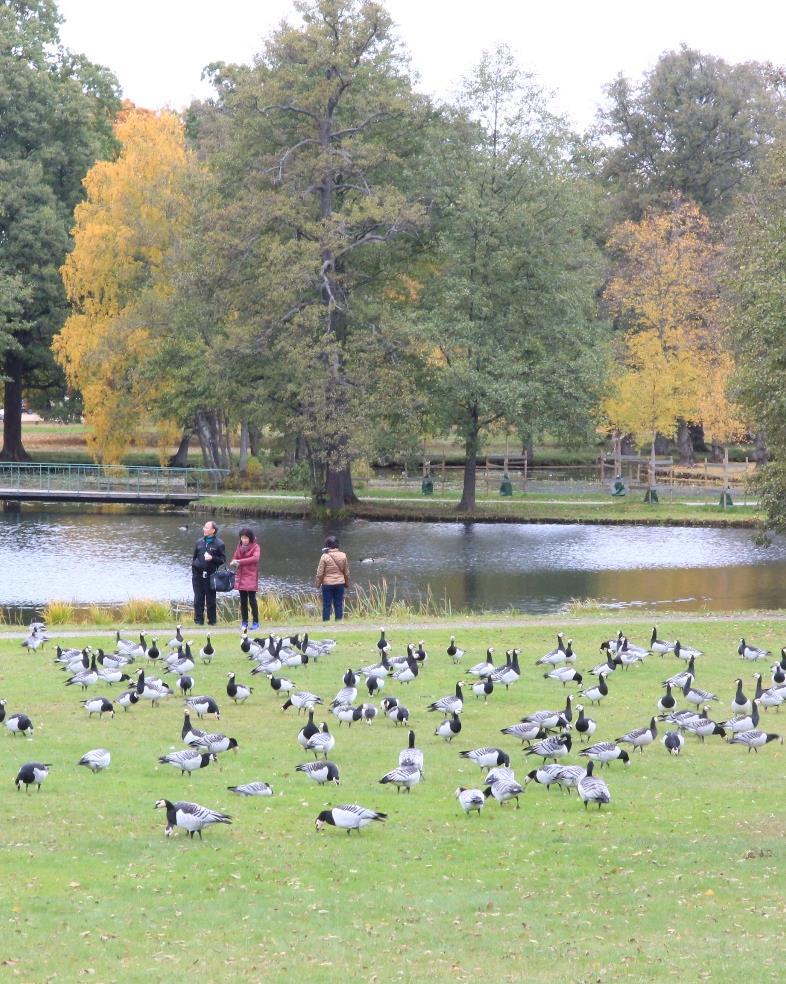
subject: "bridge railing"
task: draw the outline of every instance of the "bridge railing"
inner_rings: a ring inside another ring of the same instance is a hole
[[[226,470],[137,466],[111,466],[59,463],[30,463],[0,462],[0,490],[23,491],[112,492],[141,495],[145,494],[202,493],[217,491],[223,478],[229,474]]]

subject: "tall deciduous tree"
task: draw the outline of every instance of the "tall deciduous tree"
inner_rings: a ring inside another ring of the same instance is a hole
[[[770,528],[786,533],[786,290],[786,139],[782,136],[770,150],[751,191],[740,201],[730,222],[727,279],[731,294],[730,334],[738,361],[734,388],[750,419],[765,432],[774,459],[766,464],[760,477],[760,492]]]
[[[617,268],[604,293],[610,310],[628,330],[623,361],[626,370],[616,384],[619,393],[642,386],[642,373],[657,360],[660,372],[673,376],[654,390],[647,386],[648,393],[660,392],[664,403],[657,413],[648,410],[649,423],[656,420],[665,435],[677,433],[682,461],[692,460],[688,423],[700,423],[703,387],[698,380],[718,370],[724,353],[723,306],[718,280],[719,248],[712,242],[710,222],[696,205],[672,194],[666,211],[649,210],[640,222],[623,222],[614,229],[607,245],[617,259]],[[613,425],[625,430],[639,431],[640,407],[624,407],[624,401],[615,398],[606,404]],[[649,335],[646,345],[633,343],[638,332]],[[625,380],[626,373],[631,375],[630,388]]]
[[[665,195],[676,191],[698,203],[713,220],[729,214],[735,194],[756,167],[762,153],[784,115],[784,74],[770,65],[755,63],[731,64],[683,45],[679,50],[665,52],[638,85],[621,76],[607,87],[608,102],[600,117],[601,131],[611,142],[600,173],[620,218],[640,219],[647,209],[660,203]]]
[[[253,382],[257,402],[274,393],[278,409],[295,418],[313,470],[315,488],[332,510],[340,509],[351,496],[349,465],[367,447],[390,359],[395,361],[397,346],[377,325],[385,289],[403,265],[407,250],[397,242],[417,231],[424,224],[424,209],[406,195],[404,177],[417,113],[405,63],[393,39],[390,19],[382,5],[366,0],[312,0],[294,4],[304,20],[301,27],[283,26],[269,38],[252,68],[217,66],[214,71],[217,95],[213,113],[201,108],[194,121],[216,175],[223,203],[209,236],[208,249],[214,269],[222,272],[225,345],[235,353],[239,369],[235,383],[240,393]]]
[[[95,159],[114,152],[111,122],[118,106],[116,81],[109,72],[59,47],[57,6],[53,0],[9,0],[0,6],[0,297],[8,299],[0,303],[0,357],[5,378],[3,459],[21,460],[27,457],[20,434],[23,390],[59,386],[50,350],[51,337],[62,324],[67,311],[58,269],[69,247],[68,232],[74,207],[82,196],[81,180]]]
[[[593,201],[587,185],[569,164],[574,144],[561,123],[546,111],[541,96],[504,47],[484,57],[475,75],[465,83],[456,115],[435,136],[432,152],[437,202],[435,208],[435,251],[415,326],[433,374],[430,391],[437,419],[461,435],[466,454],[461,512],[475,507],[477,458],[485,435],[495,426],[505,423],[530,434],[552,426],[577,429],[585,422],[598,394],[602,348],[594,298],[602,274],[599,254],[592,241]]]
[[[170,383],[164,372],[154,377],[148,367],[154,344],[149,319],[158,299],[171,295],[170,270],[173,249],[191,219],[188,179],[194,162],[186,148],[182,122],[170,112],[155,113],[129,108],[120,115],[115,131],[121,149],[116,161],[95,163],[85,178],[86,200],[75,208],[74,247],[61,270],[72,312],[52,345],[71,385],[82,393],[86,423],[90,426],[88,441],[98,461],[117,463],[128,449],[142,425],[158,416],[157,407]]]

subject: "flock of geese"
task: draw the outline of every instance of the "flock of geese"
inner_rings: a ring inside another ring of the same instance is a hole
[[[518,779],[507,751],[493,744],[459,751],[459,757],[480,767],[483,778],[479,788],[460,786],[453,793],[464,814],[480,814],[491,797],[501,805],[519,800],[529,782],[576,792],[584,807],[611,803],[609,784],[597,773],[616,760],[628,767],[636,750],[641,754],[660,737],[667,754],[679,757],[689,734],[699,739],[720,738],[754,752],[782,736],[760,729],[760,713],[786,702],[786,648],[772,665],[766,687],[763,673],[753,673],[755,691],[748,697],[742,676],[736,680],[728,719],[715,721],[709,708],[721,698],[698,685],[696,665],[704,653],[679,641],[662,641],[654,627],[647,647],[634,645],[623,632],[599,644],[603,660],[581,673],[571,639],[558,632],[556,648],[534,661],[544,678],[579,689],[567,694],[563,707],[534,709],[500,732],[517,740],[534,767]],[[337,742],[327,723],[315,724],[316,709],[329,710],[340,725],[372,724],[379,714],[408,731],[407,746],[400,751],[397,764],[377,781],[410,794],[425,776],[425,757],[410,726],[410,711],[400,696],[380,695],[387,686],[415,684],[427,670],[429,655],[421,642],[396,655],[383,627],[369,664],[347,669],[332,700],[296,686],[288,673],[333,654],[336,640],[313,640],[306,634],[251,639],[244,629],[239,648],[251,663],[250,675],[262,678],[274,696],[285,699],[281,710],[295,708],[307,718],[297,735],[299,746],[314,759],[297,765],[296,771],[319,785],[341,784],[340,767],[329,757]],[[161,647],[141,633],[137,642],[116,633],[113,653],[88,646],[56,650],[55,664],[66,673],[65,686],[79,688],[88,717],[110,715],[146,702],[154,707],[178,695],[184,700],[183,749],[159,756],[158,762],[186,775],[207,767],[225,753],[238,750],[238,741],[222,732],[202,730],[204,719],[221,720],[220,704],[213,695],[194,693],[197,660],[208,666],[216,656],[210,636],[195,654],[177,626],[174,637]],[[593,741],[599,722],[593,717],[613,689],[612,677],[654,655],[675,657],[684,665],[662,682],[663,690],[648,725],[635,727],[612,740]],[[494,662],[494,648],[488,648],[484,659],[468,667],[452,692],[426,704],[425,710],[441,716],[433,735],[451,744],[462,732],[462,714],[469,693],[486,703],[498,688],[508,689],[521,681],[520,649],[507,650],[504,663]],[[166,813],[166,837],[180,827],[191,839],[213,824],[231,824],[232,815],[192,802],[161,799],[154,806]],[[332,826],[349,832],[387,819],[387,814],[352,802],[320,811],[314,822],[317,829]],[[52,763],[30,761],[21,766],[15,779],[16,789],[42,788]],[[6,713],[6,700],[0,700],[0,720],[11,735],[33,737],[34,724],[27,712]],[[76,764],[98,774],[110,766],[111,752],[97,747],[84,753]],[[236,706],[251,698],[255,688],[226,673],[226,698]],[[239,796],[273,796],[271,784],[258,779],[226,788]],[[740,640],[737,653],[743,663],[771,663],[771,653]],[[37,651],[50,639],[44,624],[32,623],[23,647]],[[459,667],[467,655],[452,635],[443,656]],[[124,684],[124,690],[115,699],[89,693],[94,686]],[[564,761],[578,745],[579,765]]]

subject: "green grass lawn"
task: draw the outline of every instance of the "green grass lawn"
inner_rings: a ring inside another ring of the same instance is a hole
[[[25,710],[36,724],[33,740],[0,733],[4,758],[0,860],[4,890],[0,960],[10,980],[174,981],[187,975],[204,980],[284,980],[294,973],[315,981],[631,981],[699,979],[771,981],[782,979],[785,844],[784,745],[769,744],[756,755],[721,741],[688,738],[681,758],[669,758],[659,741],[624,770],[619,763],[604,771],[613,799],[609,809],[585,811],[576,797],[530,784],[518,809],[490,800],[480,816],[464,817],[452,795],[457,785],[480,785],[479,768],[458,758],[459,750],[498,744],[509,752],[519,779],[536,763],[499,730],[538,708],[562,706],[568,689],[544,677],[533,661],[554,646],[557,628],[573,636],[580,670],[598,663],[598,644],[618,627],[588,621],[549,625],[388,631],[396,653],[423,637],[430,655],[421,676],[409,686],[389,682],[383,692],[404,698],[425,759],[425,779],[409,795],[378,783],[406,745],[407,731],[379,716],[372,726],[345,727],[325,712],[337,740],[331,757],[342,769],[341,789],[322,789],[293,769],[310,758],[295,741],[303,721],[257,676],[251,700],[235,707],[225,695],[227,671],[248,684],[251,668],[232,633],[217,637],[214,663],[194,669],[198,691],[218,698],[223,718],[205,726],[238,738],[240,750],[188,778],[157,762],[158,756],[181,747],[182,700],[174,697],[158,709],[141,704],[113,719],[88,719],[78,691],[66,686],[49,648],[29,656],[16,639],[0,640],[0,691],[8,714]],[[698,684],[722,697],[712,716],[726,719],[738,674],[751,692],[754,669],[768,675],[768,664],[743,664],[735,652],[740,636],[777,652],[785,641],[782,620],[764,617],[752,621],[706,618],[659,624],[660,634],[706,650],[698,665]],[[486,705],[468,694],[461,735],[449,745],[432,734],[441,717],[425,711],[429,702],[450,692],[489,646],[522,648],[522,679],[508,691],[498,687]],[[595,740],[611,739],[651,720],[664,678],[682,665],[674,658],[653,658],[611,678],[609,699],[589,713],[599,722]],[[373,662],[378,629],[347,626],[333,655],[288,674],[330,702],[347,667]],[[188,799],[233,814],[233,825],[208,828],[203,841],[164,837],[164,815],[152,808],[157,798]],[[346,801],[388,812],[389,820],[355,834],[313,828],[319,810]],[[12,778],[31,759],[54,764],[41,793],[15,792]],[[98,746],[112,751],[111,769],[95,776],[74,764],[84,752]],[[244,799],[227,792],[226,786],[255,779],[271,782],[274,797]],[[466,651],[461,672],[444,652],[452,630]],[[786,731],[786,713],[765,715],[766,731]],[[650,625],[629,624],[632,642],[646,643]],[[87,629],[78,642],[107,645]],[[111,696],[119,687],[91,689]]]

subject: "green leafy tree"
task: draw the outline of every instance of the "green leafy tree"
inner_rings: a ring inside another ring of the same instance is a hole
[[[742,198],[730,221],[727,273],[726,278],[731,300],[730,337],[736,353],[738,367],[733,389],[754,429],[763,428],[773,459],[763,467],[759,480],[762,502],[767,512],[767,525],[775,531],[786,532],[786,293],[783,288],[786,281],[786,138],[781,137],[772,147],[749,194]]]
[[[376,418],[384,413],[384,398],[404,394],[407,381],[394,373],[401,355],[394,322],[382,329],[379,320],[396,302],[385,293],[397,285],[414,236],[425,223],[425,208],[407,195],[405,178],[417,128],[418,102],[412,92],[406,64],[393,39],[391,20],[380,4],[363,0],[317,0],[295,3],[303,26],[282,25],[267,41],[253,67],[213,67],[217,96],[212,106],[195,107],[189,126],[214,174],[212,223],[192,253],[213,270],[214,297],[204,311],[214,327],[213,345],[233,354],[238,371],[232,383],[237,404],[266,408],[291,431],[295,420],[300,442],[311,465],[314,493],[336,511],[352,498],[350,464],[372,447]]]
[[[97,157],[110,154],[115,146],[110,125],[118,106],[116,81],[109,72],[59,47],[57,4],[52,0],[8,0],[0,6],[0,320],[0,357],[4,379],[4,440],[1,458],[16,460],[26,459],[21,433],[22,398],[25,391],[50,388],[62,392],[63,380],[54,364],[50,349],[51,338],[65,320],[66,306],[59,270],[70,244],[68,236],[74,207],[82,196],[81,180]]]
[[[541,96],[528,77],[517,68],[508,49],[502,48],[484,57],[474,76],[465,83],[454,118],[436,135],[430,151],[438,195],[434,210],[435,246],[421,306],[414,320],[423,355],[433,370],[430,390],[435,416],[444,428],[454,428],[463,440],[466,458],[460,511],[475,507],[477,456],[491,428],[506,424],[529,435],[554,426],[567,433],[587,428],[599,392],[603,348],[601,324],[596,320],[594,295],[603,269],[590,233],[596,217],[591,189],[569,164],[576,148],[569,132],[545,109]]]
[[[763,149],[769,142],[784,114],[784,77],[782,71],[761,63],[729,64],[722,59],[682,46],[679,50],[665,52],[638,85],[621,76],[607,87],[608,104],[600,115],[600,132],[612,141],[601,167],[602,181],[613,198],[617,218],[640,219],[647,208],[658,205],[665,193],[678,192],[698,203],[712,220],[727,215],[737,192],[757,165]]]

